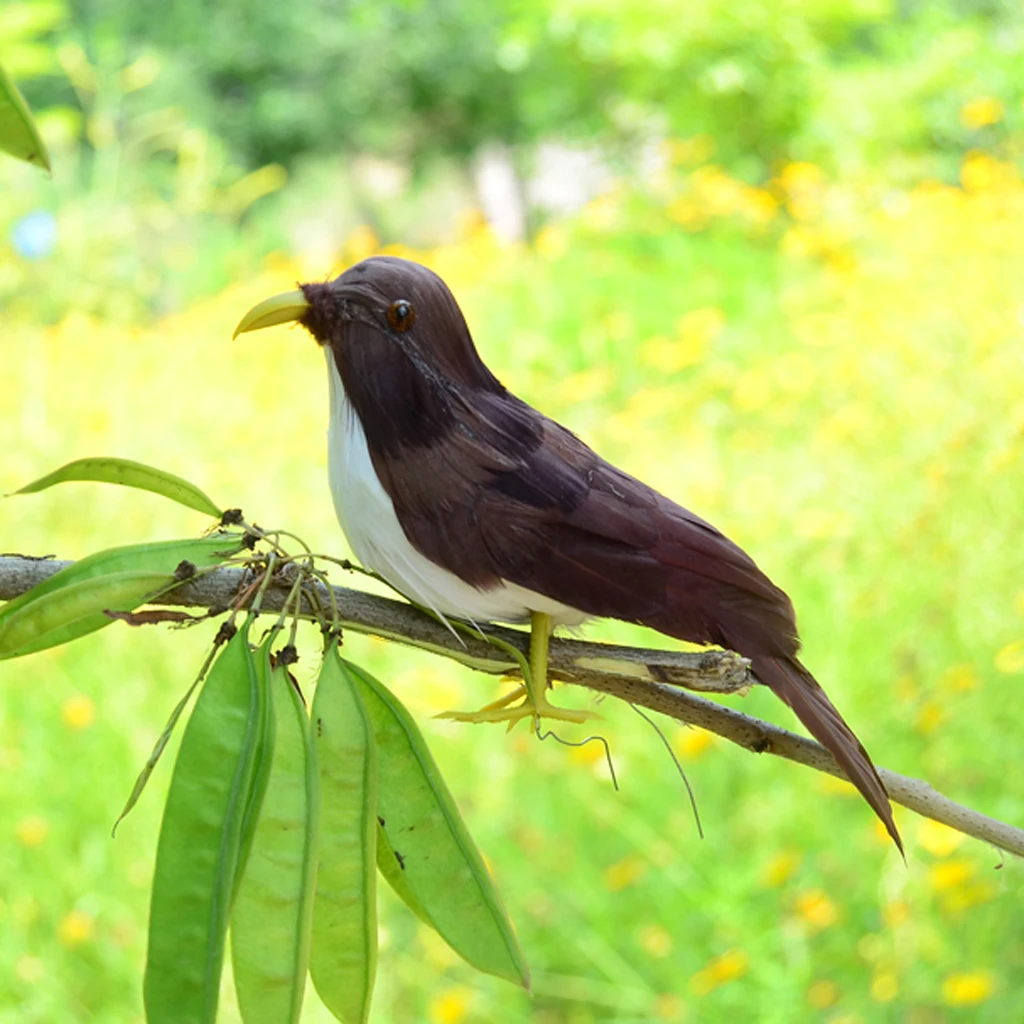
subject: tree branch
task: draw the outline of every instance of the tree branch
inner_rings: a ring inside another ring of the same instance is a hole
[[[817,742],[677,688],[706,692],[743,693],[755,682],[746,660],[728,651],[672,652],[552,638],[549,663],[553,678],[606,694],[710,731],[754,753],[770,753],[842,779],[846,777],[829,753]],[[481,638],[459,635],[405,603],[338,586],[332,588],[343,627],[427,650],[487,673],[514,672],[517,663]],[[1024,855],[1024,831],[979,813],[948,799],[924,782],[882,768],[879,773],[893,802],[1020,857]],[[227,608],[234,602],[244,582],[252,580],[245,569],[219,569],[181,585],[153,603],[206,609]],[[0,600],[12,599],[72,563],[17,555],[0,555]],[[281,611],[295,579],[285,571],[269,585],[261,605],[265,611]],[[316,605],[331,607],[327,587],[319,583],[305,590],[300,615],[311,620],[318,617]],[[528,634],[508,628],[488,625],[487,632],[527,654]]]

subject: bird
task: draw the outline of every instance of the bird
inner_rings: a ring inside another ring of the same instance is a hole
[[[570,431],[509,392],[483,362],[456,299],[441,277],[420,263],[392,256],[373,256],[355,264],[331,281],[309,283],[259,303],[243,316],[234,335],[293,321],[305,327],[325,353],[329,383],[328,475],[337,517],[356,557],[409,599],[441,616],[475,622],[531,623],[529,672],[520,704],[507,699],[458,717],[470,721],[514,721],[524,715],[580,722],[583,714],[548,702],[546,664],[548,638],[555,625],[577,625],[591,618],[611,618],[644,625],[676,639],[733,650],[749,660],[754,677],[779,697],[831,754],[903,851],[886,788],[865,748],[798,655],[800,644],[792,603],[743,550],[710,523],[603,459]]]

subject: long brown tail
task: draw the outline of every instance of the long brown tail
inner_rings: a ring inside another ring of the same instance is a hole
[[[757,677],[791,707],[811,734],[825,746],[877,815],[902,854],[904,850],[900,835],[895,824],[888,795],[867,752],[812,675],[794,658],[782,658],[762,655],[752,658],[752,666]]]

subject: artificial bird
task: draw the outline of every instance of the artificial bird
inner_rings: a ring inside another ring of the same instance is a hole
[[[742,550],[706,521],[600,458],[576,436],[510,393],[482,362],[458,304],[441,278],[417,263],[393,257],[374,257],[357,263],[331,282],[306,284],[254,306],[235,329],[237,334],[290,321],[302,323],[324,350],[330,382],[329,479],[337,516],[355,555],[405,596],[438,614],[472,621],[531,622],[530,676],[520,704],[507,698],[477,712],[453,716],[468,721],[512,721],[528,716],[580,721],[582,713],[554,706],[546,699],[546,651],[552,625],[575,625],[596,616],[643,624],[675,638],[732,649],[749,659],[756,678],[784,701],[833,756],[903,850],[887,794],[869,755],[815,679],[797,658],[799,643],[792,604]]]

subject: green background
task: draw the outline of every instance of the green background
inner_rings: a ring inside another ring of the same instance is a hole
[[[511,389],[580,434],[602,454],[721,526],[794,598],[811,666],[881,765],[928,780],[951,797],[1019,826],[1024,820],[1019,690],[1024,672],[1024,182],[1024,19],[1017,4],[844,2],[704,3],[551,2],[344,4],[21,2],[0,8],[0,59],[37,111],[55,168],[52,178],[6,158],[0,165],[0,491],[10,491],[74,457],[109,453],[153,463],[196,481],[218,501],[339,555],[346,553],[326,487],[323,358],[303,332],[281,328],[229,342],[238,317],[256,301],[384,250],[429,262],[456,291],[486,362]],[[449,663],[352,635],[345,653],[385,680],[416,713],[505,898],[535,976],[533,997],[467,969],[389,897],[384,900],[375,1022],[705,1021],[1011,1021],[1024,1013],[1024,882],[1019,861],[898,811],[909,854],[905,866],[849,787],[662,722],[695,790],[706,836],[699,840],[684,788],[656,735],[625,706],[599,705],[622,789],[614,792],[597,744],[576,750],[430,716],[492,700],[498,685]],[[0,665],[0,1022],[139,1021],[148,891],[169,759],[113,841],[109,829],[171,707],[191,680],[213,631],[134,630],[118,625],[70,646]],[[197,534],[205,519],[142,493],[78,484],[0,502],[0,550],[74,558],[110,544]],[[524,241],[500,243],[475,210],[471,170],[481,146],[502,142],[525,183],[541,143],[555,140],[600,157],[607,183],[568,215],[529,204]],[[792,727],[792,718],[769,693],[729,702]],[[593,624],[585,634],[647,644],[658,639],[622,625]],[[315,636],[308,632],[297,674],[305,685],[316,677]],[[226,979],[223,1020],[238,1019]],[[306,1019],[328,1020],[311,993]]]

